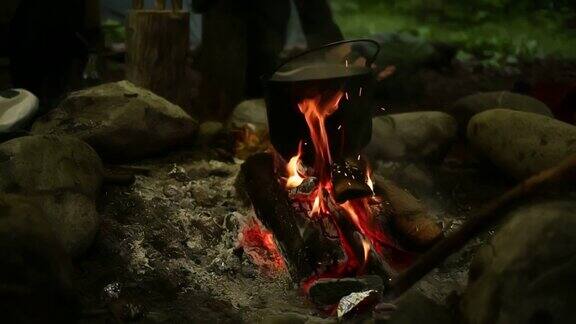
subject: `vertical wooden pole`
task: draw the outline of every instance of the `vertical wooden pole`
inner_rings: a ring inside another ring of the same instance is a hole
[[[165,10],[166,4],[166,0],[155,0],[155,9],[158,10]]]
[[[182,10],[183,6],[183,1],[181,0],[172,0],[172,7],[173,11],[178,11]]]
[[[190,93],[186,79],[185,69],[189,47],[189,13],[184,11],[175,12],[163,10],[132,10],[128,15],[127,38],[127,79],[136,85],[145,88],[186,109],[190,101]]]
[[[132,9],[137,10],[141,10],[145,7],[144,6],[143,0],[132,0]]]

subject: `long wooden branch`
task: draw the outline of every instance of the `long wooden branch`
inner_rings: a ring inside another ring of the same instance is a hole
[[[433,269],[440,265],[447,257],[464,246],[469,240],[479,233],[483,231],[497,220],[501,219],[506,214],[502,212],[504,208],[508,207],[514,202],[521,198],[533,193],[548,184],[561,182],[574,183],[576,180],[576,154],[573,154],[556,166],[541,172],[525,180],[501,196],[495,199],[474,214],[455,232],[439,242],[427,252],[420,257],[412,267],[399,275],[391,281],[391,287],[395,296],[399,296],[411,287],[418,281]]]

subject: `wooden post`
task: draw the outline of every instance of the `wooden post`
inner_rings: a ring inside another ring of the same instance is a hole
[[[166,0],[155,0],[155,9],[158,10],[165,10],[166,4]]]
[[[144,8],[143,0],[132,0],[132,9],[136,10],[140,10]]]
[[[174,11],[178,11],[182,10],[183,6],[183,1],[181,0],[173,0],[171,1],[172,5],[172,10]]]
[[[136,85],[145,88],[186,109],[189,105],[190,99],[190,92],[185,73],[189,48],[189,13],[184,11],[154,10],[133,10],[129,12],[127,27],[127,79]],[[165,5],[165,1],[158,1],[157,6]]]

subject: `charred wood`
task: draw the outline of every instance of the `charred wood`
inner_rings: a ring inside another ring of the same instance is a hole
[[[441,226],[431,217],[423,204],[408,191],[397,186],[393,182],[373,174],[374,185],[376,194],[383,198],[386,205],[384,211],[386,214],[386,221],[390,223],[391,227],[396,233],[401,242],[407,247],[414,250],[421,251],[426,250],[440,240],[443,236],[443,232]]]
[[[269,230],[273,232],[278,245],[284,257],[290,274],[295,283],[313,274],[317,269],[321,269],[323,264],[334,261],[340,249],[336,241],[324,236],[319,225],[297,211],[289,198],[288,193],[278,181],[279,177],[274,168],[274,157],[268,153],[261,153],[249,157],[242,166],[236,186],[244,189],[251,201],[259,221]]]

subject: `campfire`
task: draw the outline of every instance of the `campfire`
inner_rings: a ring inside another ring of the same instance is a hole
[[[305,292],[319,278],[336,278],[361,275],[365,273],[367,264],[372,251],[379,256],[383,255],[385,249],[397,249],[396,245],[391,241],[376,218],[374,206],[378,206],[382,202],[373,193],[373,187],[368,168],[359,154],[356,159],[339,164],[333,161],[330,150],[330,139],[327,134],[325,120],[336,111],[345,95],[341,90],[334,93],[320,94],[312,98],[303,99],[298,106],[308,125],[314,153],[314,162],[312,168],[305,166],[302,161],[302,142],[300,142],[298,154],[291,158],[286,165],[286,177],[281,181],[288,192],[291,201],[305,218],[319,227],[323,237],[337,241],[343,255],[335,264],[325,265],[324,269],[315,269],[315,274],[304,280],[303,287]]]
[[[373,274],[388,280],[400,269],[409,264],[412,254],[401,247],[386,228],[387,200],[376,194],[368,163],[360,151],[370,139],[371,127],[370,93],[372,84],[370,67],[349,65],[347,57],[339,65],[332,62],[312,63],[307,55],[296,59],[304,60],[307,64],[288,64],[271,77],[267,101],[271,141],[274,147],[271,152],[254,155],[247,159],[242,168],[241,176],[259,220],[244,227],[241,240],[254,262],[267,269],[287,269],[295,283],[299,284],[303,293],[308,294],[313,286],[323,280],[357,277]],[[314,57],[328,57],[317,53],[312,53]]]

